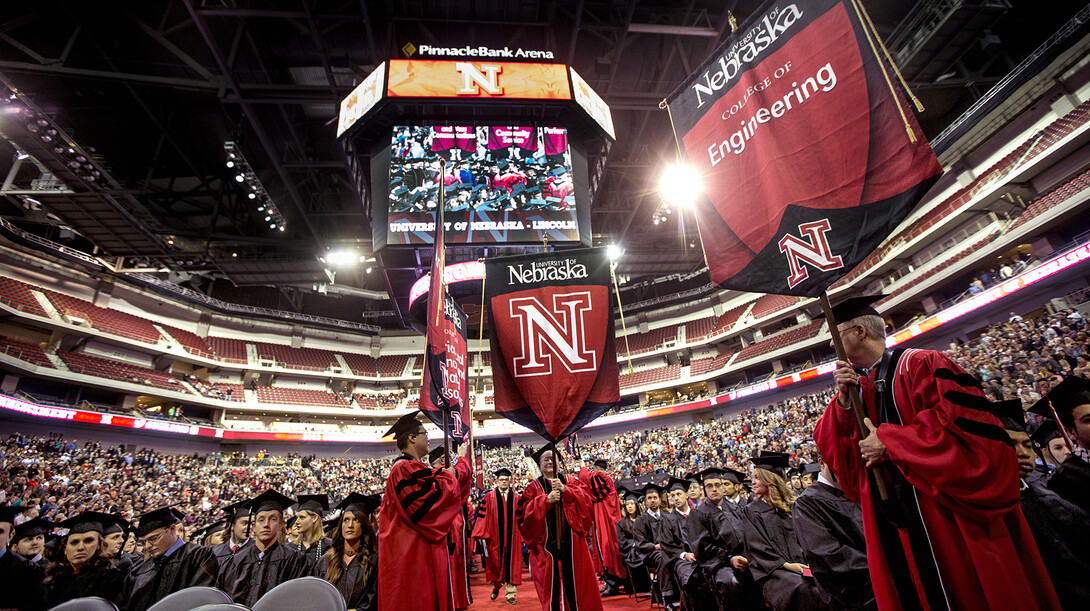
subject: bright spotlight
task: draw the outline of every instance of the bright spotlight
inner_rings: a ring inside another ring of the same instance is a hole
[[[342,250],[331,251],[326,255],[326,259],[330,266],[335,267],[350,267],[359,262],[359,255],[354,251],[346,249]]]
[[[235,166],[235,162],[230,160],[226,162],[226,167],[231,168],[232,168]]]
[[[239,174],[235,175],[235,180],[240,183],[244,182],[245,178],[244,174]]]
[[[703,190],[702,182],[698,173],[690,166],[682,164],[676,164],[667,168],[662,177],[660,184],[660,190],[667,201],[676,206],[691,206]]]
[[[251,191],[248,195],[248,198],[252,200],[257,198],[256,193],[252,192]]]
[[[618,259],[622,254],[622,249],[615,244],[610,244],[608,247],[607,252],[610,259],[614,261]]]

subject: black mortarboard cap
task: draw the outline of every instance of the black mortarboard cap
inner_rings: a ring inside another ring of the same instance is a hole
[[[416,410],[401,417],[383,436],[383,438],[393,435],[395,440],[406,435],[413,433],[424,426],[416,419],[421,410]]]
[[[714,467],[710,467],[702,471],[698,474],[702,482],[711,479],[718,479],[731,481],[736,484],[741,483],[744,478],[744,474],[733,469]]]
[[[129,521],[116,514],[111,514],[113,520],[106,524],[104,524],[104,534],[123,533],[128,531],[131,527],[131,525]]]
[[[23,539],[29,538],[45,534],[46,531],[53,528],[54,524],[48,520],[43,518],[34,518],[14,527],[10,541],[13,545]]]
[[[1052,418],[1052,413],[1049,407],[1049,401],[1064,425],[1069,428],[1073,426],[1073,410],[1082,405],[1090,404],[1090,381],[1077,376],[1070,376],[1065,378],[1029,409],[1029,411],[1047,418]]]
[[[861,316],[868,315],[881,316],[873,306],[873,304],[887,296],[883,294],[878,295],[860,296],[849,298],[832,307],[832,313],[838,325]],[[813,318],[816,320],[826,318],[823,311]]]
[[[69,534],[78,534],[92,532],[96,532],[100,534],[105,534],[105,525],[112,523],[116,517],[109,514],[91,511],[85,511],[62,522],[56,526],[69,529]]]
[[[820,473],[821,469],[820,463],[808,463],[801,465],[800,470],[800,474],[808,474],[812,475],[815,474]]]
[[[29,507],[19,507],[8,505],[0,506],[0,522],[5,522],[13,524],[17,515],[29,509]]]
[[[540,464],[541,458],[544,452],[552,450],[552,444],[545,444],[540,448],[535,451],[532,455],[536,463]]]
[[[163,507],[144,513],[137,517],[139,522],[136,531],[137,537],[141,538],[154,531],[173,524],[179,523],[184,516],[181,512],[171,507]]]
[[[1050,419],[1046,419],[1038,426],[1030,436],[1031,439],[1037,447],[1042,448],[1047,447],[1048,443],[1053,439],[1062,437],[1062,433],[1059,430],[1054,420]]]
[[[786,454],[775,452],[762,451],[759,456],[750,458],[750,460],[756,467],[776,472],[782,476],[784,472],[789,466],[788,458]]]
[[[233,523],[240,518],[247,517],[250,515],[250,499],[245,499],[241,501],[227,506],[221,510],[228,516],[229,520]]]
[[[272,489],[269,489],[258,496],[252,499],[250,506],[251,512],[256,515],[264,511],[278,511],[282,512],[293,505],[292,499]]]
[[[329,510],[328,496],[325,494],[316,494],[314,495],[301,495],[297,497],[298,507],[297,511],[309,511],[319,515],[322,515]]]
[[[286,529],[290,530],[298,519],[298,515],[294,515],[289,518],[286,521],[285,525]]]
[[[608,462],[603,459],[597,459],[593,462],[594,466],[601,468],[602,470],[608,469]]]
[[[378,508],[381,503],[381,494],[366,495],[354,492],[343,499],[335,508],[345,511],[355,511],[370,515]]]
[[[509,469],[505,468],[501,468],[496,471],[493,474],[494,477],[509,477],[513,474]]]
[[[801,475],[800,471],[796,468],[792,467],[788,469],[786,473],[787,473],[788,477],[792,477],[796,476]]]
[[[1013,399],[991,403],[991,410],[1000,420],[1006,430],[1025,430],[1025,412],[1020,399]]]
[[[666,484],[665,488],[667,492],[677,489],[687,492],[690,484],[690,482],[686,480],[674,477],[671,477]]]
[[[643,487],[642,492],[645,497],[648,492],[655,492],[661,496],[663,492],[663,488],[656,484],[652,483],[648,483]]]
[[[193,533],[193,538],[198,541],[202,541],[207,537],[215,533],[226,530],[227,520],[219,520]]]
[[[444,446],[440,445],[430,451],[427,456],[428,464],[430,465],[444,456]]]

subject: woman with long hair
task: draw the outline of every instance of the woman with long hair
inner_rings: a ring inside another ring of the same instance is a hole
[[[314,569],[315,576],[322,578],[334,585],[343,596],[349,610],[361,611],[377,609],[377,540],[368,518],[379,503],[378,495],[363,495],[353,492],[338,505],[343,511],[336,528],[331,544]]]
[[[61,541],[57,560],[49,565],[43,582],[47,609],[76,598],[96,596],[114,602],[118,600],[124,575],[120,569],[114,566],[105,541],[103,524],[110,524],[115,520],[114,516],[95,512],[84,512],[63,522],[59,526],[70,530]]]
[[[306,555],[308,566],[315,567],[329,549],[332,542],[330,538],[326,537],[323,527],[323,516],[329,509],[328,497],[324,494],[318,495],[300,495],[297,499],[299,506],[295,516],[293,535],[290,539],[293,544]]]
[[[645,592],[650,590],[649,577],[635,546],[635,522],[637,517],[642,514],[638,495],[624,488],[618,488],[618,492],[622,505],[622,516],[617,525],[617,539],[619,551],[631,576],[633,586],[637,592]]]
[[[803,576],[808,568],[804,563],[803,551],[794,531],[791,510],[796,495],[785,482],[781,473],[788,467],[787,456],[779,453],[763,452],[761,457],[750,459],[753,464],[753,490],[755,498],[745,508],[743,512],[747,555],[750,570],[771,608],[777,611],[796,610],[824,610],[832,608],[828,594],[821,590],[812,577]]]

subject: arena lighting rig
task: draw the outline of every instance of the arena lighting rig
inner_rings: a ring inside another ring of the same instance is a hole
[[[234,141],[225,141],[224,146],[226,157],[226,166],[233,174],[234,181],[246,194],[248,199],[256,205],[257,216],[269,225],[269,229],[278,229],[282,232],[286,230],[286,225],[283,216],[280,212],[250,164]]]

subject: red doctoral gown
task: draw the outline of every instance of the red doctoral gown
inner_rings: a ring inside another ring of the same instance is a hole
[[[900,358],[892,381],[893,405],[885,407],[890,419],[899,417],[903,425],[879,419],[875,399],[874,372],[859,379],[868,416],[878,425],[878,439],[887,447],[890,475],[900,474],[911,485],[909,519],[922,524],[924,535],[909,536],[910,530],[884,530],[895,534],[887,545],[899,543],[904,552],[886,550],[880,540],[877,510],[859,447],[860,435],[851,409],[840,408],[835,396],[815,428],[814,438],[848,498],[862,505],[868,562],[877,602],[882,611],[904,609],[895,586],[899,571],[891,571],[891,565],[903,552],[914,588],[924,608],[936,608],[938,604],[928,605],[923,583],[933,584],[927,591],[945,595],[951,609],[1017,609],[1021,611],[1061,608],[1019,506],[1019,481],[1016,457],[998,420],[987,409],[988,403],[973,378],[940,352],[909,349]],[[934,560],[918,552],[930,545]]]
[[[528,547],[532,578],[544,611],[599,611],[603,609],[597,580],[585,539],[593,524],[590,497],[578,480],[559,475],[565,486],[560,503],[548,504],[547,496],[552,486],[542,476],[530,482],[519,500],[516,518],[523,537]],[[560,511],[560,546],[557,545],[557,511]]]
[[[626,568],[619,550],[616,534],[616,527],[621,518],[621,512],[615,487],[611,478],[603,473],[592,474],[585,468],[581,468],[579,476],[580,481],[591,495],[593,518],[593,527],[591,533],[591,554],[597,574],[607,573],[622,579],[626,577]]]
[[[387,480],[380,510],[378,539],[379,557],[383,559],[378,564],[378,601],[381,608],[393,611],[452,611],[455,607],[450,571],[448,540],[465,500],[459,480],[469,481],[471,471],[468,460],[459,460],[455,466],[456,475],[442,469],[432,469],[423,463],[403,455],[394,464]]]
[[[521,556],[522,536],[515,523],[515,516],[518,496],[513,489],[509,488],[505,499],[498,489],[490,490],[477,510],[477,520],[472,534],[473,538],[485,541],[487,552],[485,561],[486,579],[492,583],[520,585],[522,568]]]
[[[472,470],[458,472],[458,480],[461,492],[460,500],[461,504],[453,525],[452,535],[454,539],[454,546],[450,556],[450,565],[452,589],[454,593],[455,609],[460,610],[466,609],[470,604],[470,596],[467,569],[467,551],[465,525],[466,508],[468,507],[468,499],[472,485]],[[457,462],[468,462],[468,459],[461,459]]]

